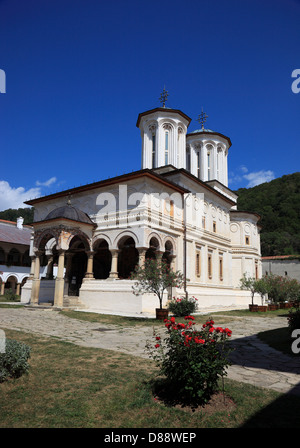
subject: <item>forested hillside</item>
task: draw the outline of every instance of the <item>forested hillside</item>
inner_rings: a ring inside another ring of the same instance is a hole
[[[275,255],[289,255],[300,254],[300,172],[283,176],[267,183],[264,183],[249,189],[243,188],[236,191],[238,195],[238,210],[244,210],[256,212],[261,215],[261,219],[260,223],[262,227],[261,234],[261,242],[262,256]]]
[[[9,209],[8,209],[4,211],[0,211],[0,219],[16,222],[18,217],[23,217],[24,219],[24,224],[29,224],[33,222],[33,217],[34,211],[33,207],[30,208]]]

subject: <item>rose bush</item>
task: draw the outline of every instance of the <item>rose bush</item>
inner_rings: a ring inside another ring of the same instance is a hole
[[[226,376],[226,369],[229,364],[228,356],[231,350],[228,344],[228,340],[232,332],[227,328],[215,327],[212,319],[208,320],[199,330],[195,329],[194,316],[185,316],[186,323],[177,323],[174,317],[165,321],[166,332],[164,338],[154,330],[154,343],[151,341],[147,343],[147,347],[149,354],[156,362],[159,368],[159,372],[166,380],[164,384],[165,389],[168,389],[169,394],[175,394],[177,402],[194,407],[201,405],[209,401],[213,394],[218,390],[220,378]]]

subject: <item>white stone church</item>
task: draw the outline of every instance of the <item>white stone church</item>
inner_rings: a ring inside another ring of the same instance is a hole
[[[239,283],[243,274],[258,278],[261,274],[261,268],[259,215],[246,211],[236,211],[237,195],[228,188],[228,156],[232,142],[226,135],[204,128],[206,116],[199,116],[200,129],[188,133],[191,118],[179,110],[168,108],[164,105],[139,114],[136,124],[141,133],[142,147],[142,165],[141,170],[25,202],[35,208],[30,254],[32,261],[30,278],[22,289],[22,301],[36,305],[49,303],[59,308],[71,306],[78,310],[127,315],[152,316],[159,304],[156,296],[149,294],[139,296],[133,295],[130,275],[137,264],[143,264],[145,259],[163,257],[174,270],[179,270],[185,275],[186,281],[183,289],[169,291],[165,299],[166,306],[168,297],[186,294],[198,298],[199,310],[217,306],[229,306],[247,307],[249,302],[249,292],[240,290]],[[41,266],[47,266],[46,276],[41,277]]]

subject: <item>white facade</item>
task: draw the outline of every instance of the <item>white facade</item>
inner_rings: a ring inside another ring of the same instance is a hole
[[[239,281],[244,272],[253,277],[261,276],[260,246],[258,214],[236,211],[236,196],[227,186],[227,156],[231,142],[226,136],[203,129],[187,135],[190,119],[180,111],[166,108],[157,108],[139,115],[137,123],[142,136],[142,170],[121,176],[27,202],[35,207],[33,252],[38,267],[40,254],[56,257],[58,269],[56,278],[47,277],[47,282],[39,281],[38,276],[28,288],[33,302],[38,303],[42,297],[62,306],[72,294],[72,283],[77,285],[77,308],[99,312],[150,315],[158,305],[157,298],[150,294],[138,297],[132,293],[132,281],[127,278],[137,263],[142,264],[147,256],[158,258],[163,256],[175,270],[181,271],[186,277],[186,290],[172,290],[171,295],[189,294],[199,298],[199,309],[214,306],[235,306],[248,307],[250,293],[239,290]],[[66,204],[70,192],[72,196],[72,203]],[[190,161],[187,167],[187,150],[190,151]],[[50,291],[52,281],[52,298]]]

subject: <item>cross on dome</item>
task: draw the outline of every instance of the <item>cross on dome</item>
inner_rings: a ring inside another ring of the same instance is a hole
[[[202,127],[203,130],[204,128],[204,122],[205,124],[207,117],[208,119],[208,115],[207,114],[203,112],[203,107],[201,113],[201,114],[198,115],[198,119],[197,120]]]
[[[167,100],[168,95],[168,91],[165,90],[165,86],[162,93],[159,99],[163,106],[164,108],[165,106],[165,104]]]

